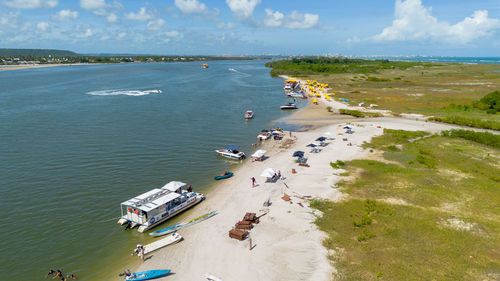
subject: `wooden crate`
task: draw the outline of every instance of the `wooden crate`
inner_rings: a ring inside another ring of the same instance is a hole
[[[229,237],[232,238],[239,240],[243,240],[248,236],[249,232],[244,230],[241,230],[233,229],[229,231]]]

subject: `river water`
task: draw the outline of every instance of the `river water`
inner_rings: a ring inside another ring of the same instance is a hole
[[[192,183],[194,191],[203,191],[213,183],[213,176],[227,168],[228,164],[215,156],[214,150],[229,145],[237,145],[249,155],[253,152],[251,145],[261,129],[271,127],[277,119],[291,114],[278,109],[287,100],[282,93],[282,80],[270,77],[264,61],[209,61],[209,69],[200,69],[200,63],[166,63],[65,66],[0,72],[0,203],[2,212],[0,233],[1,241],[0,270],[3,280],[43,280],[48,269],[62,269],[65,274],[74,273],[81,280],[106,280],[134,260],[129,254],[136,244],[149,241],[149,235],[123,230],[116,222],[120,213],[120,202],[174,180]],[[244,112],[249,109],[255,111],[255,119],[248,121],[243,120]]]

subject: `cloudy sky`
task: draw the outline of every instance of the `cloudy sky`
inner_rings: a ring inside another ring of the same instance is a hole
[[[65,49],[81,53],[119,53],[207,55],[226,54],[297,54],[395,55],[500,56],[500,0],[348,0],[311,0],[305,1],[287,0],[46,0],[0,0],[0,48],[42,48]]]

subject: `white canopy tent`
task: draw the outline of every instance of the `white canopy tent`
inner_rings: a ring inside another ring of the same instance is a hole
[[[272,178],[276,173],[276,171],[274,169],[270,168],[266,168],[261,174],[260,176],[268,178]]]

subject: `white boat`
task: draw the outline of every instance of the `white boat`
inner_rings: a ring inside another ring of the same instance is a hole
[[[253,111],[249,110],[247,111],[246,111],[245,115],[245,119],[252,119],[254,114]]]
[[[142,247],[144,247],[144,255],[146,255],[150,253],[160,249],[178,242],[182,240],[183,238],[180,234],[176,233],[173,233],[173,234],[149,244],[148,244]],[[133,254],[137,254],[139,253],[139,249],[134,249]],[[140,244],[138,247],[139,248]]]
[[[288,97],[297,98],[307,98],[304,94],[295,92],[292,92],[287,94]]]
[[[160,189],[156,188],[121,203],[121,217],[118,222],[120,224],[139,225],[138,231],[143,232],[156,226],[174,216],[188,209],[205,199],[204,194],[183,190],[182,189],[185,183],[174,181],[167,184]]]
[[[224,149],[215,150],[215,152],[219,155],[227,158],[240,160],[246,158],[245,153],[238,151],[238,147],[234,146],[229,146]]]
[[[299,108],[294,104],[296,103],[288,103],[288,104],[280,106],[280,109],[284,110],[291,109],[295,109]]]

